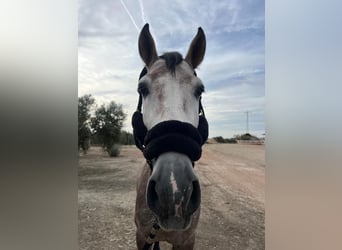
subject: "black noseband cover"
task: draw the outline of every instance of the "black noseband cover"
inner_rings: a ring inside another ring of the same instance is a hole
[[[146,145],[150,143],[153,139],[160,137],[166,134],[180,134],[191,138],[200,145],[202,145],[202,139],[199,133],[195,127],[189,123],[187,123],[175,120],[171,120],[167,121],[161,122],[156,125],[147,133],[144,143]]]
[[[143,152],[144,155],[147,160],[151,160],[158,157],[160,154],[171,151],[185,154],[193,161],[197,161],[201,156],[201,152],[202,140],[201,136],[195,127],[188,123],[177,121],[165,121],[160,123],[155,126],[149,131],[147,133],[144,143],[146,147]]]
[[[156,158],[163,153],[168,152],[177,152],[182,153],[188,156],[192,161],[196,161],[200,159],[202,151],[201,146],[189,137],[180,134],[176,134],[171,133],[171,134],[164,135],[153,140],[148,144],[143,152],[144,156],[147,160],[151,160]]]
[[[199,124],[197,129],[191,124],[174,120],[162,122],[156,125],[148,132],[143,122],[143,116],[141,112],[137,111],[133,114],[132,119],[133,133],[136,146],[143,152],[144,156],[147,160],[151,160],[157,158],[160,154],[171,151],[185,154],[193,161],[197,161],[201,156],[202,151],[200,147],[204,144],[208,137],[208,123],[204,116],[199,116]]]
[[[206,116],[200,115],[199,118],[198,131],[201,136],[202,140],[202,145],[207,141],[208,137],[208,128],[209,126],[206,118],[204,117]]]

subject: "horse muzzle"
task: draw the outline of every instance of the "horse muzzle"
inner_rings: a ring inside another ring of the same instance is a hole
[[[153,166],[153,171],[149,179],[147,187],[147,203],[149,207],[155,215],[161,228],[167,231],[178,230],[185,230],[190,226],[193,213],[199,208],[201,200],[201,192],[198,178],[195,174],[191,160],[186,155],[174,152],[168,152],[160,155]]]

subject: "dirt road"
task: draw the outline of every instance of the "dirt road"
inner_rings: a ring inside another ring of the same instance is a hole
[[[265,165],[264,146],[256,145],[216,144],[209,144],[204,146],[201,160],[195,165],[195,170],[200,180],[202,194],[201,215],[197,233],[195,249],[202,250],[212,249],[227,250],[260,250],[265,248],[264,237],[265,230],[264,226],[265,178]],[[87,155],[79,157],[79,190],[78,194],[79,210],[79,248],[93,250],[101,249],[105,250],[114,249],[136,249],[135,242],[134,208],[135,200],[135,183],[137,174],[144,163],[144,159],[139,151],[134,146],[122,148],[120,157],[110,158],[103,153],[101,148],[92,147]],[[170,245],[161,243],[161,249],[171,249]]]

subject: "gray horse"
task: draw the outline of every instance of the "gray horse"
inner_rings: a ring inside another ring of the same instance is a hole
[[[177,52],[170,52],[158,57],[154,40],[149,31],[149,25],[145,24],[139,36],[139,53],[146,66],[140,76],[138,90],[140,97],[137,111],[132,120],[137,145],[143,152],[147,162],[143,167],[137,181],[137,192],[135,212],[135,222],[137,227],[136,236],[137,249],[159,249],[159,241],[166,241],[173,245],[173,249],[193,249],[195,242],[195,233],[199,219],[201,198],[199,181],[194,171],[194,162],[201,157],[201,147],[208,136],[208,127],[201,103],[201,95],[204,90],[203,84],[196,74],[195,69],[202,62],[205,53],[206,41],[203,31],[200,27],[189,48],[185,59]]]

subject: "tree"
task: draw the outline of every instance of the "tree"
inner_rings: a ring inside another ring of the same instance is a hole
[[[244,133],[246,134],[239,135],[235,135],[235,139],[238,140],[259,140],[259,138],[248,133]]]
[[[121,134],[120,143],[123,145],[134,145],[135,143],[134,139],[133,134],[126,131],[122,131]]]
[[[232,138],[224,138],[221,136],[217,136],[219,137],[214,137],[214,138],[217,143],[237,143],[236,139]]]
[[[92,121],[92,127],[100,140],[100,141],[109,154],[113,146],[120,141],[121,129],[123,125],[123,121],[125,120],[126,116],[122,109],[122,105],[116,104],[113,100],[108,106],[102,105],[95,111],[95,117]]]
[[[221,136],[217,136],[219,137],[214,137],[215,141],[218,143],[225,143],[225,139]]]
[[[90,112],[91,107],[95,104],[95,99],[89,94],[78,98],[78,150],[82,149],[84,153],[86,153],[90,146],[91,129]]]

